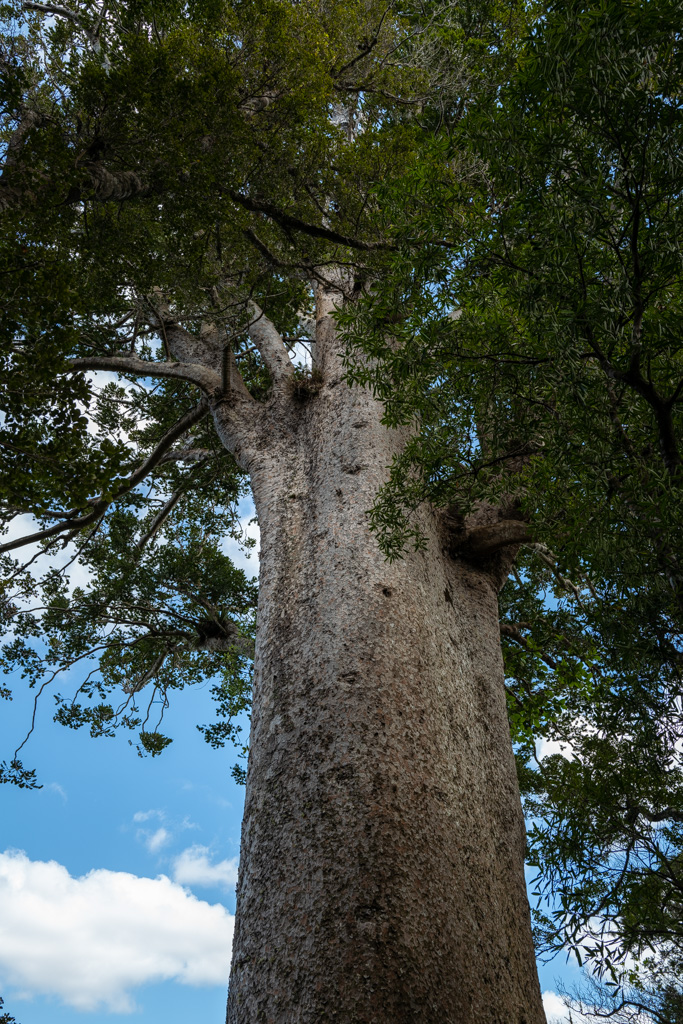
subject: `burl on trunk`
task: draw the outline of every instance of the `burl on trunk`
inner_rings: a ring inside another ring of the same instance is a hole
[[[316,346],[320,386],[298,395],[271,325],[262,317],[252,329],[274,375],[273,396],[252,420],[251,436],[236,445],[231,424],[244,395],[215,409],[217,428],[251,475],[261,534],[261,573],[253,709],[234,946],[227,1015],[229,1024],[540,1024],[545,1021],[535,967],[523,873],[524,830],[505,706],[497,606],[500,571],[451,556],[440,515],[424,509],[425,549],[388,564],[369,529],[367,512],[403,437],[381,425],[381,406],[366,392],[344,384],[331,309],[339,294],[320,293]]]

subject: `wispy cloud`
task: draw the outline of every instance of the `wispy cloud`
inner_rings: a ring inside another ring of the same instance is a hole
[[[138,811],[133,816],[133,821],[136,823],[142,823],[154,818],[160,820],[164,820],[164,812],[156,809],[151,809],[146,811]]]
[[[228,974],[234,919],[223,906],[201,901],[165,876],[153,879],[107,870],[94,870],[79,878],[72,877],[64,866],[56,862],[31,861],[23,852],[9,851],[0,854],[0,970],[4,984],[27,996],[39,994],[56,996],[67,1005],[86,1012],[102,1008],[122,1014],[136,1009],[131,990],[143,984],[172,979],[179,983],[198,986],[224,985]]]
[[[193,845],[175,858],[173,862],[173,877],[176,883],[187,885],[194,885],[202,887],[218,887],[226,889],[232,888],[236,884],[238,868],[238,858],[225,859],[216,863],[211,863],[209,847],[198,845]]]
[[[164,827],[159,827],[155,832],[145,838],[145,844],[150,853],[157,853],[161,848],[167,844],[171,837],[171,833]]]
[[[136,838],[143,843],[149,852],[155,854],[159,852],[172,839],[172,833],[170,828],[165,827],[166,821],[166,815],[164,811],[159,809],[151,809],[144,811],[137,811],[133,816],[133,823],[142,824],[155,820],[159,822],[159,826],[153,831],[143,828],[139,828],[136,833]]]

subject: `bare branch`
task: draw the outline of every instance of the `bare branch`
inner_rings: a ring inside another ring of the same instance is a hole
[[[244,208],[252,212],[265,214],[282,227],[299,231],[312,237],[316,237],[362,251],[371,251],[392,249],[396,247],[385,241],[371,242],[345,235],[323,226],[308,223],[293,215],[289,214],[267,202],[255,200],[235,190],[229,190],[228,194],[233,201]]]
[[[140,539],[135,546],[141,550],[156,534],[170,514],[173,509],[180,499],[185,491],[185,487],[180,487],[174,491],[170,498],[160,510],[154,518],[148,530]]]
[[[565,590],[572,594],[581,608],[585,610],[581,597],[581,592],[579,587],[560,573],[557,564],[557,558],[552,551],[543,544],[539,543],[528,543],[528,546],[538,554],[540,558],[552,571],[557,580]],[[592,583],[583,577],[583,581],[595,600],[597,595]]]
[[[249,335],[260,353],[276,384],[281,383],[292,376],[295,371],[282,338],[275,326],[265,315],[258,305],[250,300],[249,309],[252,319],[248,327]]]
[[[24,10],[38,12],[65,18],[71,22],[86,35],[88,41],[95,51],[99,53],[100,45],[99,32],[106,8],[106,4],[95,26],[92,30],[77,13],[67,8],[57,4],[36,2],[36,0],[24,0],[23,6]]]
[[[71,21],[79,27],[82,25],[80,17],[74,12],[60,5],[35,2],[32,0],[26,0],[23,4],[24,9],[64,17]]]
[[[128,695],[134,694],[143,689],[147,682],[156,676],[162,667],[170,651],[165,651],[157,657],[150,668],[141,675],[137,680],[124,682],[122,686],[123,691]]]
[[[212,394],[220,390],[221,380],[220,375],[204,366],[194,363],[176,363],[145,360],[127,354],[123,356],[96,356],[80,357],[70,361],[70,370],[108,370],[142,376],[181,379],[195,384],[208,394]]]

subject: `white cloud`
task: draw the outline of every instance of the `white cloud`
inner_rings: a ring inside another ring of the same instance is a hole
[[[238,858],[228,859],[212,864],[209,859],[209,848],[201,845],[193,845],[176,857],[173,863],[173,876],[176,883],[188,885],[207,886],[218,886],[224,888],[231,888],[237,883]]]
[[[153,834],[146,836],[145,844],[150,853],[156,853],[168,842],[171,837],[171,833],[163,827],[159,827]]]
[[[542,738],[536,743],[536,749],[537,757],[541,760],[545,757],[556,754],[560,754],[567,760],[571,761],[575,759],[575,749],[571,742],[564,742]],[[591,723],[580,717],[575,720],[575,726],[583,731],[584,736],[592,735],[596,734],[598,730]]]
[[[130,990],[147,983],[172,979],[180,983],[198,986],[227,984],[234,920],[222,905],[201,901],[163,875],[153,879],[101,869],[75,879],[60,863],[32,861],[21,851],[7,851],[0,856],[0,988],[11,985],[23,996],[38,994],[57,996],[62,1002],[83,1012],[103,1008],[113,1012],[131,1012],[136,1008]]]
[[[151,809],[147,811],[138,811],[133,816],[133,821],[137,823],[141,823],[146,821],[153,817],[163,820],[164,815],[162,811],[154,809]]]
[[[539,760],[551,755],[560,754],[567,760],[574,760],[575,755],[571,745],[563,742],[541,738],[537,743],[537,756]]]
[[[567,1008],[560,997],[555,992],[547,991],[542,994],[543,1004],[548,1024],[565,1024],[569,1021]]]
[[[172,837],[172,832],[161,824],[153,833],[143,828],[137,830],[136,835],[138,841],[143,842],[145,846],[150,853],[156,854],[169,842]],[[160,822],[166,822],[166,816],[163,810],[151,809],[146,811],[137,811],[133,816],[133,822],[140,824],[156,819]]]
[[[240,504],[239,509],[240,514],[239,521],[239,526],[242,536],[250,538],[256,541],[256,546],[247,551],[237,540],[229,536],[224,538],[221,546],[224,554],[229,556],[237,568],[242,569],[248,578],[253,578],[258,575],[260,544],[260,532],[258,523],[254,521],[256,516],[255,508],[251,498],[244,498]]]

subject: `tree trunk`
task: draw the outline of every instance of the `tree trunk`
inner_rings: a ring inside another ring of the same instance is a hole
[[[366,514],[402,438],[380,424],[381,408],[366,392],[345,386],[330,344],[321,391],[291,401],[288,424],[250,466],[261,533],[260,594],[251,738],[227,1021],[235,1024],[545,1024],[535,966],[523,873],[524,829],[505,707],[495,574],[450,556],[439,516],[425,511],[426,549],[388,564],[370,532]]]

